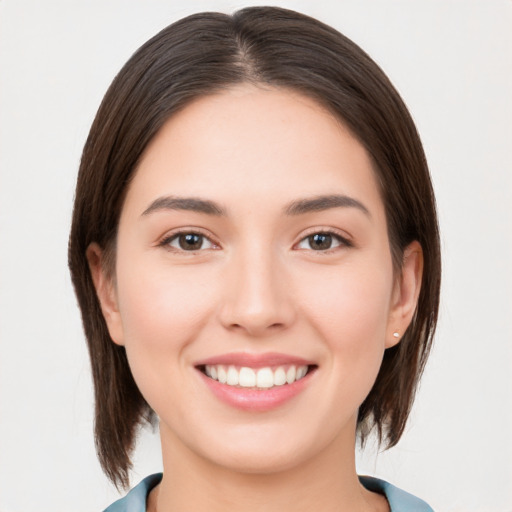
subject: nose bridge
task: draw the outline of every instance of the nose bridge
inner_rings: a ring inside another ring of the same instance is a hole
[[[271,243],[265,243],[252,239],[240,245],[233,253],[226,270],[227,274],[227,284],[221,314],[223,323],[226,327],[242,329],[252,335],[261,335],[271,328],[284,327],[291,322],[293,315],[293,308],[286,291],[286,274],[279,256],[273,248]]]

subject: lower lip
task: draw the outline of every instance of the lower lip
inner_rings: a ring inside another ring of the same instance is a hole
[[[256,412],[262,412],[274,409],[281,406],[292,399],[305,389],[310,380],[311,372],[301,379],[291,384],[286,384],[266,389],[259,389],[230,386],[219,382],[210,378],[198,370],[204,381],[216,397],[225,403],[233,407],[247,411]]]

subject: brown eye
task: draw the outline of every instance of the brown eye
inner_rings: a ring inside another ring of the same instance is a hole
[[[200,250],[203,244],[203,239],[202,235],[191,233],[189,234],[183,234],[178,236],[179,245],[181,249],[186,250]]]
[[[306,237],[298,243],[297,248],[302,250],[325,251],[336,248],[341,246],[352,247],[352,243],[348,240],[335,233],[327,232],[317,232]]]
[[[331,248],[333,241],[333,236],[327,233],[317,233],[308,237],[308,241],[310,246],[313,250],[326,250]]]
[[[213,248],[214,244],[206,237],[202,234],[190,232],[186,232],[182,233],[179,233],[164,241],[164,244],[174,249],[185,251],[198,251]]]

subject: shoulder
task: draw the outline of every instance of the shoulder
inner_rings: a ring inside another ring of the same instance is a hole
[[[372,477],[364,476],[360,476],[359,479],[364,487],[371,491],[378,492],[384,495],[388,501],[390,506],[391,512],[433,512],[433,509],[426,503],[420,499],[402,490],[383,480]],[[104,512],[146,512],[146,502],[149,492],[162,480],[162,473],[158,473],[149,476],[144,479],[123,498],[119,499],[107,508]]]
[[[162,473],[157,473],[147,477],[131,490],[125,497],[118,500],[108,507],[104,512],[146,512],[146,502],[149,492],[162,480]]]
[[[422,500],[406,492],[383,480],[367,476],[360,476],[359,479],[363,486],[369,490],[383,494],[386,498],[390,506],[391,512],[434,512],[430,506]]]

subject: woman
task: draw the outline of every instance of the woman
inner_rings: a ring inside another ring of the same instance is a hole
[[[180,20],[152,38],[129,60],[106,93],[85,145],[78,179],[69,253],[70,266],[90,351],[96,395],[96,442],[101,465],[114,484],[126,487],[137,427],[159,418],[164,474],[149,477],[108,510],[198,510],[202,505],[214,510],[431,510],[428,505],[385,482],[356,474],[354,448],[357,434],[363,442],[372,429],[389,448],[400,439],[428,353],[437,318],[440,275],[439,244],[434,197],[421,144],[407,109],[384,74],[360,48],[330,27],[296,12],[275,8],[247,8],[230,16],[206,12]]]

